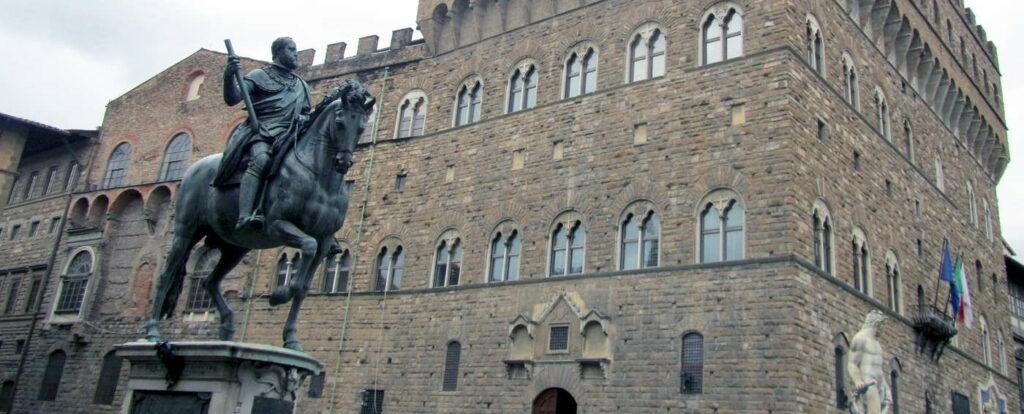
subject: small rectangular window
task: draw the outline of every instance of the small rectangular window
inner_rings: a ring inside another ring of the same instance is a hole
[[[553,148],[552,153],[553,160],[562,160],[564,156],[564,141],[558,141],[553,144]]]
[[[893,184],[891,180],[887,179],[885,181],[885,186],[886,192],[888,196],[892,196],[893,192]]]
[[[385,411],[383,410],[384,398],[384,390],[363,390],[361,406],[359,413],[362,414],[381,414]]]
[[[11,228],[10,235],[10,240],[15,240],[19,238],[21,226],[20,225],[16,225]]]
[[[19,355],[23,353],[25,341],[23,340],[17,340],[15,344],[16,345],[15,350],[15,354]]]
[[[37,170],[31,173],[24,189],[23,200],[28,200],[31,196],[33,192],[39,174]]]
[[[349,194],[351,194],[354,188],[355,181],[353,180],[346,180],[344,183],[344,191]]]
[[[446,167],[445,181],[447,183],[453,182],[455,178],[455,169],[453,165],[450,165]]]
[[[58,229],[60,224],[61,219],[59,217],[55,217],[50,220],[52,221],[51,222],[49,228],[49,233],[51,234],[55,233]]]
[[[405,173],[401,173],[396,176],[395,183],[395,191],[397,192],[403,192],[406,184],[407,175]]]
[[[827,133],[828,135],[827,126],[823,120],[819,119],[817,121],[817,138],[820,142],[824,142],[828,138]]]
[[[968,397],[953,390],[952,395],[952,410],[953,414],[971,414],[971,405],[970,401]]]
[[[853,155],[853,166],[854,170],[858,170],[859,171],[861,167],[861,154],[857,151],[855,151]]]
[[[746,121],[745,104],[738,104],[731,107],[731,122],[732,126],[738,126],[744,124]]]
[[[513,154],[512,161],[512,170],[518,170],[524,168],[525,162],[525,155],[524,150],[521,149],[513,151],[512,156]]]
[[[39,225],[40,223],[39,221],[35,221],[31,223],[29,231],[28,237],[33,237],[37,234]]]
[[[639,145],[644,144],[648,142],[648,123],[640,123],[634,125],[633,137],[633,141],[634,145]]]
[[[551,351],[564,351],[568,349],[568,345],[569,327],[565,325],[560,326],[553,326],[550,328],[549,349]]]

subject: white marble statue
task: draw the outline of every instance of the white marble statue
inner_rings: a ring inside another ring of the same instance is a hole
[[[850,413],[855,414],[886,414],[892,404],[891,396],[884,369],[884,360],[882,347],[876,338],[877,330],[886,319],[885,314],[877,310],[873,310],[867,315],[863,324],[851,341],[849,358],[847,364],[847,371],[853,386],[853,394],[850,404]]]

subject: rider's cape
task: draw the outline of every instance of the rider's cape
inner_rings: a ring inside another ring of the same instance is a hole
[[[239,172],[245,169],[250,147],[255,142],[265,142],[271,146],[271,163],[265,171],[268,176],[273,175],[279,168],[287,149],[294,143],[303,125],[302,115],[308,115],[312,107],[308,84],[299,77],[282,68],[275,66],[269,66],[264,68],[254,70],[243,77],[248,86],[254,109],[261,126],[269,132],[273,140],[261,136],[253,130],[248,122],[244,122],[235,129],[228,141],[213,185],[222,186],[237,184]]]

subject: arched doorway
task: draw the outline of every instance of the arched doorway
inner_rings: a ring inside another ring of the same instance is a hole
[[[575,399],[570,393],[563,389],[557,388],[552,388],[544,391],[538,395],[534,401],[532,414],[577,414],[577,405]]]

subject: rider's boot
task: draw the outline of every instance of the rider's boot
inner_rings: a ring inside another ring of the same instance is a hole
[[[255,207],[257,193],[261,180],[261,174],[255,173],[251,169],[246,171],[241,179],[239,191],[239,215],[235,230],[241,230],[247,228],[251,228],[257,230],[262,230],[265,220],[262,215],[252,213]]]

